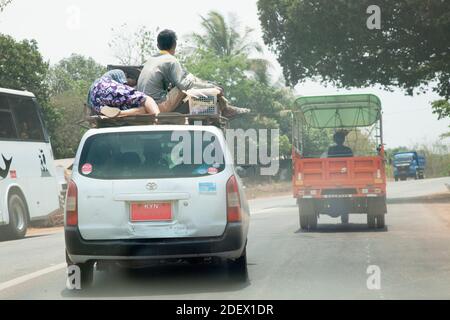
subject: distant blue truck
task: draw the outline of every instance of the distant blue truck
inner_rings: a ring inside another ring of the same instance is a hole
[[[405,152],[397,153],[393,155],[393,159],[394,175],[395,181],[399,180],[404,181],[408,178],[420,179],[424,179],[424,172],[426,164],[425,156],[418,154],[415,150],[410,152]]]

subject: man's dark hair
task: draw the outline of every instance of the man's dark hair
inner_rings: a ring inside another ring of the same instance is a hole
[[[338,145],[343,145],[344,141],[345,143],[345,137],[346,139],[347,133],[344,131],[338,131],[334,134],[333,138],[334,142]]]
[[[177,42],[177,37],[175,32],[171,30],[165,29],[158,34],[157,40],[158,48],[161,50],[170,50],[176,46]]]

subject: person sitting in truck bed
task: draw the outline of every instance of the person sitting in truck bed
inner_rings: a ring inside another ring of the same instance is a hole
[[[193,89],[217,88],[219,92],[219,103],[223,116],[230,118],[236,115],[249,112],[250,110],[242,108],[233,107],[228,105],[223,97],[223,89],[200,79],[192,75],[183,68],[178,60],[174,55],[177,47],[177,37],[174,31],[170,30],[162,30],[157,37],[157,43],[160,53],[152,57],[146,62],[138,80],[137,90],[144,92],[155,100],[159,107],[161,112],[173,112],[181,105],[186,96],[185,91]]]
[[[156,115],[160,113],[158,106],[152,98],[137,90],[131,86],[136,84],[136,80],[127,77],[123,70],[116,69],[108,72],[98,79],[94,81],[89,91],[87,104],[96,114],[106,116],[110,118],[132,116],[145,114]]]
[[[347,132],[343,131],[339,131],[334,134],[333,139],[336,145],[335,146],[331,146],[328,150],[328,156],[329,158],[340,157],[353,157],[353,153],[352,149],[346,146],[344,146],[344,143],[346,138]]]

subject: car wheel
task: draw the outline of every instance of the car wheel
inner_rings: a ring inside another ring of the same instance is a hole
[[[342,214],[341,217],[341,222],[344,224],[348,224],[349,222],[349,215],[347,212],[346,214]]]
[[[368,214],[367,217],[367,222],[368,226],[370,229],[374,229],[376,226],[376,217],[374,215]]]
[[[242,256],[234,260],[228,260],[228,268],[230,276],[234,279],[237,280],[244,282],[248,280],[248,273],[247,262],[246,247],[241,255]]]
[[[8,209],[10,221],[8,227],[8,238],[17,239],[25,238],[24,237],[27,231],[28,225],[28,211],[26,203],[20,195],[16,193],[12,193],[8,199]]]
[[[94,263],[90,262],[85,262],[87,263],[81,263],[76,265],[80,268],[81,276],[81,287],[84,288],[89,287],[92,285],[94,276]]]
[[[381,229],[385,228],[385,215],[383,214],[376,216],[377,224],[377,228]]]

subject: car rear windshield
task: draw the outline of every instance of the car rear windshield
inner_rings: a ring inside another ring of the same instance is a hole
[[[90,137],[86,140],[80,159],[78,170],[81,175],[96,179],[136,179],[197,177],[211,175],[222,172],[225,168],[223,152],[216,136],[208,132],[198,131],[149,131],[145,132],[127,132],[98,134]]]

